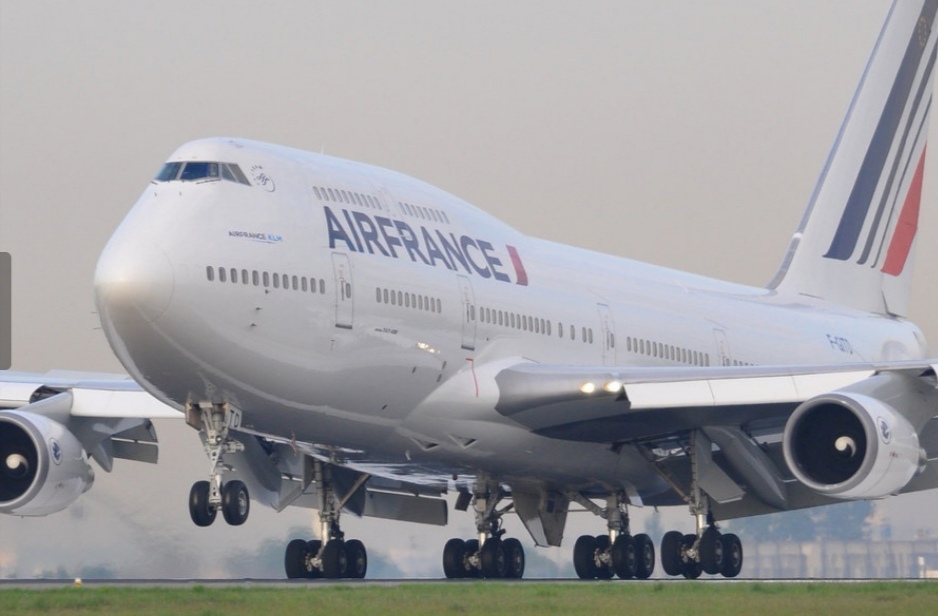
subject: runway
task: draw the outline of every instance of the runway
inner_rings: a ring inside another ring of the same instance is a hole
[[[668,585],[693,583],[700,584],[831,584],[843,585],[892,582],[901,583],[917,582],[928,583],[938,583],[935,579],[917,578],[893,578],[889,579],[861,578],[837,579],[771,579],[741,578],[729,579],[721,578],[702,578],[691,581],[680,578],[653,578],[646,580],[583,580],[568,578],[535,578],[519,580],[494,580],[429,578],[421,579],[296,579],[292,580],[251,578],[229,579],[51,579],[47,578],[27,579],[0,579],[0,591],[10,589],[49,590],[69,587],[92,588],[112,587],[135,588],[182,588],[199,586],[217,588],[259,588],[270,589],[307,588],[311,589],[338,586],[384,587],[449,584],[475,584],[522,585],[543,584],[608,585],[631,584],[635,585],[664,584]]]

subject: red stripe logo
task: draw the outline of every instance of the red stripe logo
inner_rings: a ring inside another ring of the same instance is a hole
[[[916,234],[919,215],[923,179],[925,156],[924,149],[911,183],[890,243],[885,262],[881,271],[886,274],[898,277],[903,271],[910,253],[914,238]]]
[[[515,247],[506,244],[506,248],[509,254],[517,276],[517,280],[516,284],[523,286],[528,286],[528,278],[524,267],[520,257]]]

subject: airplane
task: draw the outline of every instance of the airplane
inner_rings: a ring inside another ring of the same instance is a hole
[[[283,565],[288,578],[365,577],[367,548],[341,531],[341,514],[444,525],[449,517],[447,494],[455,493],[454,509],[473,514],[477,536],[446,541],[441,557],[445,577],[520,578],[524,575],[525,550],[501,528],[505,515],[517,515],[537,546],[559,546],[573,505],[595,514],[605,528],[574,540],[573,565],[580,579],[648,579],[659,561],[669,576],[740,575],[744,551],[738,536],[719,531],[723,520],[938,488],[938,358],[929,357],[923,332],[907,319],[938,35],[933,28],[938,0],[895,1],[811,199],[775,277],[766,287],[748,287],[529,237],[457,197],[413,178],[369,165],[238,138],[208,138],[184,144],[170,156],[105,246],[94,273],[95,298],[104,333],[129,376],[85,373],[0,374],[0,512],[16,516],[48,515],[73,503],[95,480],[89,457],[108,472],[117,458],[155,463],[158,443],[151,419],[178,417],[198,432],[208,458],[207,474],[190,488],[189,515],[197,526],[245,523],[254,502],[280,510],[293,505],[319,510],[318,538],[287,543]],[[688,506],[695,530],[666,532],[659,545],[630,529],[629,507]]]

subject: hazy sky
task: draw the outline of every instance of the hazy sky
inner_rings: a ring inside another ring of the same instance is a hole
[[[70,369],[120,371],[93,314],[91,281],[96,258],[108,237],[167,156],[181,143],[204,136],[235,136],[279,143],[373,163],[414,175],[466,199],[529,234],[735,281],[762,285],[772,277],[803,210],[889,6],[888,0],[761,1],[457,2],[162,2],[3,2],[0,6],[0,250],[13,254],[13,368],[25,370]],[[84,517],[68,512],[43,520],[0,519],[0,572],[35,562],[44,547],[126,551],[127,563],[138,557],[140,537],[166,533],[168,545],[184,545],[204,556],[283,534],[290,524],[306,524],[308,513],[258,514],[243,529],[191,527],[184,501],[191,483],[209,470],[193,431],[171,424],[163,429],[163,461],[155,470],[126,462],[82,498]],[[938,169],[933,155],[927,165],[911,315],[938,350]],[[471,515],[451,513],[458,526],[414,540],[415,530],[374,522],[357,525],[363,534],[395,533],[395,549],[438,560],[444,538],[471,532]],[[898,499],[884,513],[908,535],[918,528],[938,529],[933,514],[938,498],[934,493]],[[177,553],[146,572],[166,575],[180,557]],[[673,518],[690,528],[690,517]]]

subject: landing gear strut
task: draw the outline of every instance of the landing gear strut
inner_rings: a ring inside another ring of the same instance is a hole
[[[457,502],[457,509],[468,509],[470,498],[474,509],[478,538],[466,540],[457,538],[451,539],[445,544],[443,552],[443,568],[447,579],[476,577],[521,579],[525,565],[524,549],[516,538],[501,539],[505,532],[501,527],[501,517],[513,508],[511,504],[499,510],[495,508],[506,495],[500,484],[481,474],[476,482],[473,494],[464,491]]]
[[[189,405],[186,415],[187,423],[200,431],[211,466],[208,481],[199,481],[194,483],[190,491],[189,502],[190,517],[196,525],[204,527],[213,523],[220,509],[227,524],[237,526],[242,524],[247,520],[250,508],[250,500],[247,488],[241,480],[234,480],[223,483],[223,472],[231,469],[223,464],[224,453],[235,453],[243,450],[243,444],[229,436],[230,428],[240,426],[240,413],[226,404],[202,403]]]
[[[609,494],[606,507],[602,508],[580,494],[573,495],[572,499],[607,521],[608,534],[595,536],[585,535],[579,537],[574,546],[573,557],[575,571],[580,579],[610,579],[616,576],[622,579],[647,579],[653,573],[655,562],[655,549],[651,538],[645,534],[631,536],[629,528],[629,520],[624,495],[617,493]]]
[[[683,534],[677,531],[669,531],[663,536],[661,546],[661,560],[665,573],[672,576],[682,575],[688,579],[696,579],[703,573],[731,578],[738,576],[741,570],[743,561],[743,549],[740,539],[734,534],[721,534],[711,511],[709,497],[701,490],[699,482],[701,460],[709,460],[710,441],[699,432],[691,432],[689,445],[686,452],[691,461],[691,485],[689,493],[685,493],[678,483],[663,466],[646,455],[655,465],[659,472],[686,501],[696,522],[696,534]],[[701,448],[707,449],[701,453]]]
[[[358,540],[345,541],[339,522],[340,511],[347,501],[368,479],[367,475],[362,474],[345,495],[340,498],[334,491],[331,466],[315,459],[312,463],[313,476],[320,499],[319,516],[321,540],[312,540],[294,539],[287,546],[284,558],[285,571],[288,578],[364,578],[367,571],[367,554],[364,544]]]

